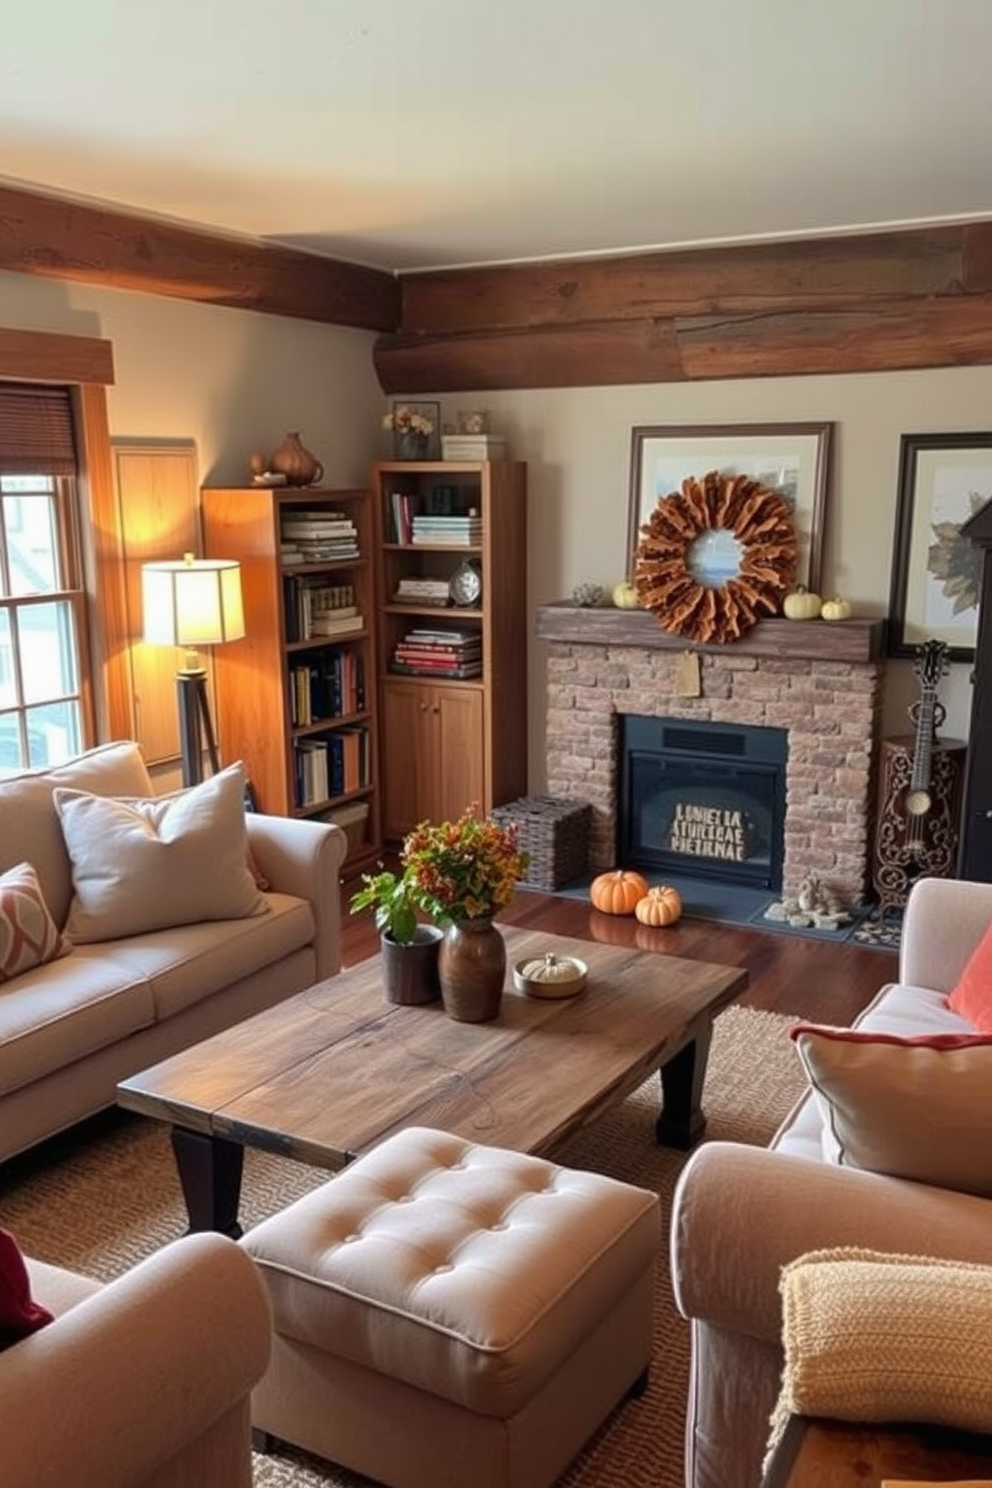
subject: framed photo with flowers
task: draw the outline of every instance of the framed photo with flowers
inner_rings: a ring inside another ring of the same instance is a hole
[[[944,641],[948,661],[973,662],[977,633],[981,562],[981,551],[959,533],[962,525],[992,498],[992,432],[903,435],[901,441],[888,625],[888,655],[895,657],[913,657],[926,640]]]
[[[390,411],[383,419],[383,425],[393,433],[393,459],[430,461],[439,460],[442,452],[440,414],[440,403],[429,401],[394,401]]]

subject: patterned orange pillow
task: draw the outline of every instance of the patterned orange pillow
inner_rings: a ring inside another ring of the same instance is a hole
[[[25,861],[0,876],[0,983],[61,956],[70,949],[70,945],[54,923],[43,897],[35,869]]]

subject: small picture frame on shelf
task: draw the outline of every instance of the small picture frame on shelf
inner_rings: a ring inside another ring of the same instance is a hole
[[[432,461],[441,459],[441,426],[440,403],[432,401],[419,401],[399,400],[393,402],[390,413],[384,419],[384,426],[392,431],[393,459],[405,461]]]

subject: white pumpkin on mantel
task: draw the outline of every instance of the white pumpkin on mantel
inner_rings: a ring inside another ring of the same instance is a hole
[[[783,613],[787,619],[795,621],[803,621],[815,619],[820,615],[822,602],[820,595],[808,590],[803,586],[798,586],[785,596],[783,603]]]
[[[612,594],[612,600],[614,607],[622,609],[640,608],[636,587],[628,580],[622,580],[613,587]]]
[[[852,604],[847,600],[839,596],[835,596],[823,602],[821,609],[821,616],[825,621],[832,622],[844,621],[852,617],[853,611]]]

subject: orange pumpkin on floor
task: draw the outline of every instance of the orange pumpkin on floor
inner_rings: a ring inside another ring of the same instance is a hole
[[[675,888],[665,885],[657,885],[649,888],[645,896],[638,901],[635,907],[635,915],[639,922],[647,926],[658,927],[674,924],[680,917],[682,912],[682,903],[680,895]]]
[[[589,892],[591,902],[595,908],[607,914],[626,915],[634,913],[637,904],[648,892],[648,883],[640,873],[630,870],[613,870],[599,875],[592,881]]]

